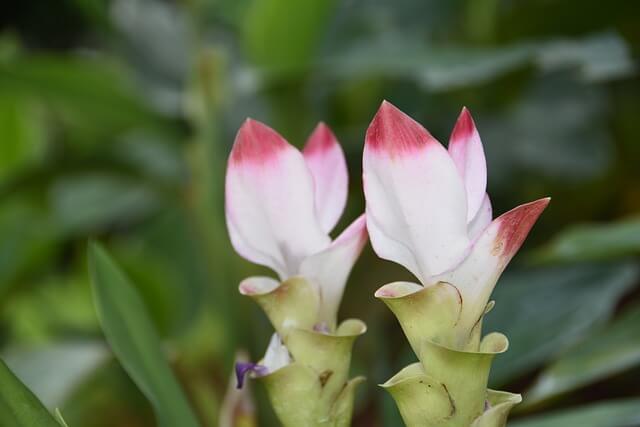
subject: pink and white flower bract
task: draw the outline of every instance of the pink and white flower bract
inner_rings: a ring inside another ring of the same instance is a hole
[[[348,181],[347,167],[343,152],[334,135],[326,125],[320,123],[309,138],[303,151],[299,151],[274,130],[256,120],[247,119],[239,131],[229,158],[226,180],[226,220],[232,244],[239,254],[249,261],[272,268],[282,281],[294,276],[302,275],[317,288],[320,299],[320,321],[333,326],[336,322],[337,312],[348,274],[365,244],[367,237],[364,214],[357,219],[333,241],[328,234],[335,226],[346,204]],[[276,281],[269,286],[278,286]],[[262,282],[271,279],[261,278]]]
[[[499,276],[520,247],[534,223],[550,200],[546,198],[519,206],[492,221],[491,203],[486,193],[487,175],[485,158],[481,140],[469,111],[463,109],[452,133],[447,151],[425,128],[385,100],[367,130],[363,160],[363,176],[366,205],[367,226],[374,251],[382,258],[401,264],[413,273],[424,286],[430,286],[438,282],[447,282],[456,287],[460,294],[464,318],[472,325],[483,314],[491,292]]]

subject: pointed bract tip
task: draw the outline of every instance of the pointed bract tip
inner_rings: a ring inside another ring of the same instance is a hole
[[[504,214],[499,217],[500,226],[496,240],[496,246],[493,251],[499,252],[504,257],[510,259],[518,250],[524,241],[533,226],[539,217],[550,202],[550,198],[546,197],[538,200],[521,205]]]
[[[262,122],[247,117],[238,131],[230,156],[230,160],[235,163],[247,162],[260,163],[265,162],[281,150],[287,148],[288,144],[284,138],[274,130]]]
[[[465,107],[463,107],[461,112],[459,115],[451,135],[450,144],[462,143],[468,141],[471,136],[476,132],[476,128],[475,123],[473,119],[469,110]]]
[[[437,142],[423,126],[389,102],[385,100],[382,103],[367,130],[365,140],[365,146],[377,151],[383,151],[389,154],[395,154],[408,153],[424,147],[428,143]]]
[[[331,129],[325,123],[321,121],[316,126],[309,137],[303,151],[306,155],[328,150],[339,144],[338,143],[337,139]]]
[[[366,225],[366,217],[364,213],[357,218],[334,240],[333,244],[339,244],[346,241],[351,241],[356,238],[360,245],[364,245],[368,239],[368,235]]]

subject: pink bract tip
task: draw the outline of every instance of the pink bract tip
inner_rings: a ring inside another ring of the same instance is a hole
[[[337,139],[329,127],[321,121],[315,128],[308,140],[303,150],[304,155],[311,155],[329,150],[339,143]]]
[[[268,126],[258,121],[251,119],[247,119],[238,131],[230,157],[230,161],[234,163],[241,163],[245,162],[258,163],[265,163],[280,151],[287,148],[288,144],[284,138],[274,130]]]
[[[367,130],[365,141],[366,146],[376,151],[381,151],[391,154],[397,154],[410,153],[425,147],[426,144],[434,143],[438,143],[424,127],[389,102],[383,100],[383,102]]]
[[[473,119],[469,111],[469,110],[464,106],[458,118],[452,133],[451,138],[451,143],[454,143],[458,141],[462,142],[468,140],[476,130],[476,127]]]
[[[506,258],[510,258],[516,253],[523,243],[529,232],[541,214],[548,205],[551,199],[547,197],[519,206],[504,214],[500,218],[500,226],[496,240],[496,251],[499,250],[501,255]]]

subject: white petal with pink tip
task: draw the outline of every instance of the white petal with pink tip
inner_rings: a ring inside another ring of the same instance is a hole
[[[324,123],[320,123],[315,129],[304,147],[303,154],[314,180],[315,205],[318,218],[323,230],[328,233],[333,229],[340,217],[346,204],[348,188],[348,175],[346,162],[343,151],[333,133]]]
[[[363,160],[363,176],[366,201],[367,225],[372,244],[378,256],[402,264],[425,283],[429,277],[446,271],[461,261],[467,252],[470,242],[467,236],[467,212],[465,188],[456,166],[444,147],[437,141],[419,124],[389,103],[384,102],[367,131]]]
[[[491,293],[501,273],[518,250],[538,218],[549,202],[549,198],[545,198],[519,206],[495,219],[483,232],[475,243],[468,257],[452,270],[434,278],[433,282],[440,281],[449,283],[457,287],[463,298],[463,304],[466,320],[473,323],[483,314]]]
[[[290,145],[275,131],[263,124],[248,119],[239,131],[230,156],[226,179],[226,218],[232,243],[237,252],[252,262],[270,267],[278,273],[282,280],[296,274],[302,259],[327,247],[331,241],[323,231],[316,217],[312,177],[300,152]]]
[[[492,206],[488,194],[485,194],[485,197],[480,207],[475,216],[468,225],[468,235],[471,241],[475,241],[491,222],[492,220]]]
[[[467,196],[467,220],[470,221],[475,217],[483,202],[485,196],[487,181],[487,172],[485,156],[481,140],[470,112],[464,107],[451,134],[448,150],[464,182]]]
[[[317,286],[321,297],[320,316],[319,320],[325,322],[333,328],[336,324],[338,308],[342,297],[348,276],[354,264],[361,252],[367,239],[367,234],[365,216],[361,215],[348,227],[338,237],[327,249],[304,260],[301,266],[301,274]]]

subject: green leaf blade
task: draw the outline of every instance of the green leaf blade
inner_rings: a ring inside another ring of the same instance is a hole
[[[4,362],[0,358],[0,427],[60,427],[53,417],[31,391],[23,385],[21,381],[14,375]]]
[[[160,426],[167,427],[177,426],[196,427],[200,425],[169,366],[164,358],[160,340],[153,324],[141,299],[124,274],[101,246],[91,242],[89,249],[89,266],[98,316],[106,337],[117,358],[132,379],[152,404]]]
[[[619,373],[640,364],[640,305],[628,310],[610,324],[596,331],[584,340],[570,349],[560,358],[549,366],[540,376],[525,396],[524,406],[530,407],[547,400]]]
[[[508,427],[601,427],[605,426],[610,427],[633,427],[640,424],[640,411],[637,410],[640,406],[640,399],[634,398],[612,401],[606,401],[566,410],[558,411],[548,414],[540,415],[521,420],[510,422]]]

